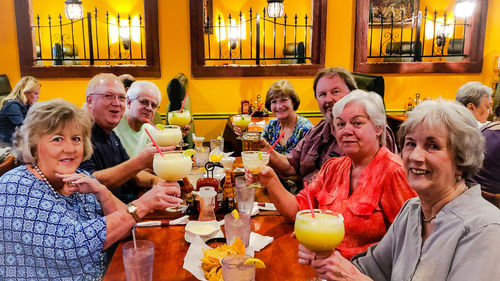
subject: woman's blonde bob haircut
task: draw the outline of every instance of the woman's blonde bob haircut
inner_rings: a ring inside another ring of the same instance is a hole
[[[337,102],[334,105],[332,109],[334,123],[336,117],[341,114],[347,104],[358,104],[363,105],[368,116],[370,120],[373,124],[376,129],[381,129],[381,133],[379,137],[379,142],[380,146],[384,146],[386,143],[386,117],[384,105],[381,96],[374,92],[367,92],[363,90],[353,90],[348,94]]]
[[[10,94],[5,97],[1,102],[0,100],[0,108],[4,107],[3,106],[7,101],[16,99],[20,100],[23,104],[27,104],[27,100],[26,93],[32,92],[34,91],[41,86],[40,82],[34,77],[30,76],[23,76],[18,82],[13,89]]]
[[[60,98],[54,100],[38,102],[34,104],[30,108],[22,126],[15,131],[13,138],[13,144],[19,159],[26,163],[36,163],[39,156],[36,154],[39,141],[42,136],[54,132],[62,126],[71,126],[73,121],[81,131],[83,147],[83,160],[89,159],[93,152],[92,144],[90,139],[91,133],[92,123],[87,112],[83,109],[78,107],[67,101]]]
[[[466,179],[478,172],[483,163],[485,147],[485,139],[477,128],[477,121],[471,112],[464,106],[458,102],[439,99],[437,100],[424,101],[408,113],[408,118],[401,125],[398,132],[398,138],[402,151],[404,147],[405,136],[415,131],[418,127],[423,126],[427,129],[434,129],[448,133],[448,145],[455,155],[456,166],[462,173],[461,177]]]

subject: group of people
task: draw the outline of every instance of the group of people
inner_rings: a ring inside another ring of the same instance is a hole
[[[456,98],[463,104],[442,100],[421,102],[411,113],[398,130],[399,156],[394,135],[387,125],[383,100],[378,94],[359,90],[351,73],[343,68],[325,68],[314,79],[313,88],[323,119],[314,127],[307,119],[296,114],[301,99],[287,80],[276,81],[268,90],[265,105],[276,117],[264,128],[262,146],[266,151],[279,135],[285,135],[270,156],[269,165],[257,177],[282,215],[293,221],[298,211],[309,207],[308,197],[315,208],[331,210],[343,214],[346,236],[332,255],[320,255],[299,244],[299,263],[311,265],[323,279],[332,280],[493,280],[500,272],[491,262],[500,258],[493,246],[500,242],[500,211],[481,197],[481,179],[486,179],[494,189],[495,178],[481,165],[487,161],[497,162],[495,157],[487,157],[496,150],[486,144],[487,152],[484,159],[485,141],[480,131],[494,142],[498,123],[493,122],[480,129],[478,123],[486,122],[477,118],[484,115],[482,95],[469,95],[470,89]],[[130,233],[131,227],[151,210],[180,206],[178,183],[164,181],[149,171],[156,148],[144,141],[143,131],[153,119],[161,99],[160,90],[151,82],[137,81],[127,85],[114,74],[98,74],[89,81],[86,91],[84,108],[79,108],[63,99],[35,102],[40,92],[40,83],[33,78],[24,77],[1,104],[0,121],[2,141],[13,144],[22,165],[0,176],[0,223],[2,230],[0,241],[0,270],[8,278],[58,278],[63,279],[102,278],[115,244]],[[295,175],[305,182],[303,189],[295,196],[282,185],[279,177]],[[165,152],[176,147],[160,147]],[[247,174],[247,179],[252,182],[254,176]],[[139,197],[141,189],[146,192]]]

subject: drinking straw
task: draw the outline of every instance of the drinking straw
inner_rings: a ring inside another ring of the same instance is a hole
[[[135,233],[136,235],[136,226],[135,224],[132,228],[132,233],[133,239],[134,249],[137,249],[136,237]]]
[[[161,151],[157,144],[147,129],[145,127],[145,130],[147,134],[151,140],[153,144],[154,144],[161,156],[165,156],[164,155]]]
[[[249,116],[251,117],[253,114],[261,108],[262,104],[260,104]]]
[[[273,144],[271,147],[267,152],[268,154],[271,153],[271,152],[283,136],[284,136],[285,132],[286,131],[283,131],[278,138]]]
[[[310,196],[308,192],[306,192],[307,202],[308,200],[309,207],[311,214],[312,218],[315,218],[315,215],[313,209],[312,202]],[[308,183],[304,182],[304,188],[307,188],[307,184]]]
[[[188,95],[187,91],[183,101],[180,109],[180,113],[182,113],[183,112],[183,108],[187,99]]]
[[[143,121],[147,122],[148,123],[155,128],[155,129],[160,130],[157,126],[150,122],[147,118],[143,117]]]

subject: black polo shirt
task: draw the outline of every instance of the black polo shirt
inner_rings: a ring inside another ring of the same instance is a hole
[[[95,123],[92,129],[91,139],[94,150],[92,155],[89,159],[82,162],[80,167],[92,174],[93,172],[116,166],[129,159],[129,158],[117,135],[112,130],[109,135],[96,124]],[[134,180],[132,179],[120,187],[113,189],[112,193],[125,203],[128,203],[136,199],[137,199],[140,188],[136,185]]]

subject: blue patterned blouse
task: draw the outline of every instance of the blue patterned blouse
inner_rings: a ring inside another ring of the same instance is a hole
[[[101,279],[104,272],[106,261],[106,253],[103,249],[106,233],[106,222],[99,204],[94,194],[79,194],[75,193],[70,196],[61,195],[56,197],[50,187],[44,182],[36,177],[24,166],[19,166],[0,177],[0,279],[7,280],[82,280]],[[76,172],[85,173],[82,169]],[[89,212],[85,211],[85,204]]]
[[[282,154],[286,154],[290,152],[297,144],[306,134],[313,126],[311,122],[306,118],[298,115],[297,121],[295,129],[290,137],[284,146],[279,143],[275,146],[274,150]],[[271,145],[278,139],[281,126],[277,118],[276,118],[269,121],[262,133],[262,137]]]

